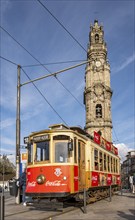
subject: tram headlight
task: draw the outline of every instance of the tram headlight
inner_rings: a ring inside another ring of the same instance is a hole
[[[64,175],[63,180],[66,180],[68,178],[65,176]]]
[[[39,175],[36,179],[37,183],[39,184],[43,184],[44,183],[46,178],[45,177],[45,176],[41,174],[42,175]]]

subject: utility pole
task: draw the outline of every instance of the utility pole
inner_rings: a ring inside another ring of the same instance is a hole
[[[22,66],[18,65],[17,72],[17,104],[16,119],[16,179],[18,179],[20,175],[20,71],[21,67]],[[20,190],[18,187],[18,193],[16,199],[16,204],[20,204]]]

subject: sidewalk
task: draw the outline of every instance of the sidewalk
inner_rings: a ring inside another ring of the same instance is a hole
[[[73,207],[72,211],[68,212],[69,208],[66,208],[66,213],[55,211],[49,210],[51,211],[36,209],[30,206],[28,206],[24,207],[21,203],[20,205],[15,204],[15,199],[12,197],[6,200],[5,207],[5,220],[40,220],[44,219],[53,220],[70,220],[74,219],[79,220],[83,219],[84,220],[108,220],[106,219],[113,220],[113,219],[120,220],[134,220],[135,218],[135,194],[132,194],[127,192],[127,193],[119,194],[112,197],[112,201],[110,203],[109,198],[105,199],[89,205],[87,207],[87,212],[85,215],[83,212],[80,208],[74,209]]]

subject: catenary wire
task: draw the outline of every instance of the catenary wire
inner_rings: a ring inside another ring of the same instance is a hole
[[[58,24],[73,38],[71,39],[74,39],[79,46],[87,53],[87,51],[79,42],[67,29],[56,17],[57,16],[54,16],[50,10],[39,0],[36,1],[39,2],[42,6],[55,20],[55,22],[56,20]],[[101,83],[100,77],[99,75],[99,79]],[[117,137],[116,138],[117,140]]]
[[[69,61],[63,61],[48,63],[42,64],[43,65],[51,65],[64,64],[69,63],[78,62],[87,61],[85,60],[71,60]],[[26,67],[24,68],[28,67],[41,66],[41,64],[30,64],[32,65],[22,65],[22,67]]]
[[[48,104],[53,110],[57,115],[65,124],[65,125],[69,127],[65,121],[64,120],[54,108],[43,94],[40,90],[35,84],[36,83],[32,82],[33,85],[39,93]],[[31,80],[31,79],[28,75],[24,70],[25,69],[21,68],[22,70],[29,80]]]
[[[1,26],[0,26],[2,30],[8,34],[16,43],[20,46],[34,59],[44,68],[50,73],[52,72],[46,67],[45,66],[44,64],[43,64],[34,56],[20,43],[6,30]],[[56,80],[64,87],[67,92],[69,92],[69,91],[62,82],[59,81],[61,80],[57,80],[59,79],[55,77]],[[74,100],[78,100],[77,102],[80,104],[79,100],[76,98],[71,92],[69,93],[73,95],[71,96],[76,99]],[[81,106],[82,108],[82,103]]]
[[[79,43],[79,42],[67,29],[56,17],[57,16],[54,16],[50,10],[39,0],[36,1],[39,2],[44,9],[57,21],[57,24],[58,22],[60,26],[69,34],[72,39],[74,39],[74,42],[75,40],[78,45],[86,52],[88,51]]]
[[[36,89],[48,104],[53,110],[62,121],[68,126],[67,124],[59,114],[49,102],[47,99],[35,84],[33,81],[32,83]],[[19,66],[17,64],[1,56],[0,57],[0,58],[4,59],[4,60],[13,64],[17,66]],[[28,75],[24,70],[25,69],[21,68],[22,70],[28,78],[30,81],[31,79]]]
[[[56,75],[55,77],[63,87],[64,88],[68,91],[71,96],[80,104],[83,109],[84,109],[84,105],[70,92],[71,91],[67,89],[64,85],[57,77]]]
[[[1,26],[0,26],[3,31],[4,31],[17,43],[30,55],[39,63],[40,63],[40,65],[44,67],[49,73],[50,71],[36,58],[22,45],[7,31]],[[80,46],[82,48],[86,51],[84,52],[87,52],[82,46],[73,36],[62,24],[63,23],[59,22],[59,20],[46,8],[44,4],[43,4],[38,0],[37,0],[51,15],[60,25],[64,28],[67,32]],[[68,89],[63,85],[63,86],[68,92]],[[99,79],[101,82],[100,78]],[[73,94],[72,96],[74,97]],[[61,84],[62,86],[62,83]]]
[[[13,64],[14,65],[18,66],[19,65],[14,62],[2,56],[0,56],[0,58],[8,62]]]

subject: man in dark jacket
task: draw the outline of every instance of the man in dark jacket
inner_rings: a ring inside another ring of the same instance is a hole
[[[24,206],[26,206],[26,200],[25,196],[26,184],[26,168],[25,168],[23,173],[20,175],[19,180],[19,186],[21,187],[22,191],[22,201]]]
[[[133,175],[133,193],[135,193],[135,172]]]

